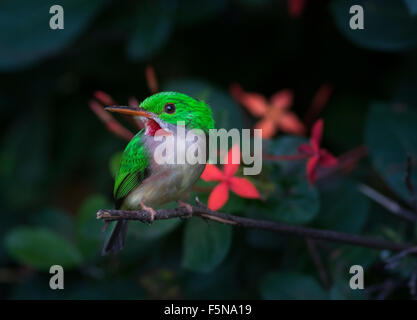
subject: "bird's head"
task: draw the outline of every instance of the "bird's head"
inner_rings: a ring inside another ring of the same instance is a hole
[[[117,112],[141,117],[145,124],[146,130],[145,134],[153,135],[160,129],[170,132],[174,132],[177,126],[183,124],[188,129],[200,129],[207,133],[210,129],[214,128],[214,122],[210,107],[202,101],[197,100],[185,94],[174,92],[160,92],[147,98],[137,107],[117,106],[107,107],[106,110],[114,112]]]

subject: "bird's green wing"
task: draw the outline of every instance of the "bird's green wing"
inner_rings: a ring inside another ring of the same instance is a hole
[[[147,151],[142,141],[143,129],[134,136],[127,146],[122,155],[120,166],[115,182],[114,189],[114,197],[117,209],[119,209],[125,198],[129,193],[139,185],[150,175],[149,163]]]

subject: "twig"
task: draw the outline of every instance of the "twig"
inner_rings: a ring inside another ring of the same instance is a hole
[[[411,181],[412,171],[412,158],[411,156],[407,156],[407,164],[405,182],[406,186],[410,194],[410,195],[414,195],[414,188]]]
[[[388,210],[392,213],[396,215],[413,223],[417,223],[417,216],[411,211],[406,209],[401,206],[396,202],[386,197],[367,185],[362,184],[357,188],[364,194]]]
[[[329,230],[323,230],[312,228],[264,220],[260,220],[236,216],[211,210],[206,207],[199,204],[198,206],[191,206],[192,211],[191,215],[187,210],[187,208],[181,207],[169,209],[161,209],[156,211],[155,220],[163,220],[180,217],[187,218],[192,216],[214,221],[229,225],[266,230],[288,235],[299,236],[299,237],[330,241],[376,249],[396,251],[402,251],[410,248],[411,246],[405,243],[399,243],[363,236],[350,234]],[[149,213],[143,210],[134,211],[116,210],[103,210],[97,211],[97,219],[102,219],[106,221],[113,221],[122,219],[135,220],[148,223],[152,222]]]
[[[417,247],[410,247],[393,256],[389,259],[386,261],[386,265],[385,268],[388,269],[394,269],[402,259],[409,255],[417,253]]]
[[[387,280],[389,281],[384,282],[382,289],[376,297],[375,299],[378,300],[386,300],[394,291],[402,286],[403,286],[403,281]]]
[[[416,208],[415,190],[411,180],[412,174],[413,160],[411,156],[409,154],[407,157],[407,165],[406,172],[405,183],[411,197],[411,206],[415,208]]]
[[[308,238],[306,240],[307,247],[310,255],[318,271],[320,279],[323,285],[326,289],[329,289],[331,285],[330,284],[330,280],[326,271],[326,270],[316,246],[316,241]]]
[[[412,298],[416,298],[417,292],[417,266],[413,271],[409,281],[408,285],[410,289],[410,295],[411,293]]]

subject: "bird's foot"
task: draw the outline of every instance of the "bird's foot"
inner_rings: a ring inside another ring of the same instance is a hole
[[[154,220],[156,213],[156,212],[153,208],[146,206],[142,201],[140,204],[142,210],[143,210],[149,213],[150,215],[150,222],[151,224]]]
[[[193,210],[192,206],[191,205],[180,200],[178,200],[177,203],[179,207],[185,207],[188,213],[189,214],[186,216],[184,217],[188,218],[192,216]]]

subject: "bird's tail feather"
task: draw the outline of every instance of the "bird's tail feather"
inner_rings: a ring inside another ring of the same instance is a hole
[[[128,224],[128,220],[119,220],[114,228],[109,238],[105,243],[102,250],[102,254],[103,256],[109,254],[115,254],[119,252],[124,247],[127,231]]]

